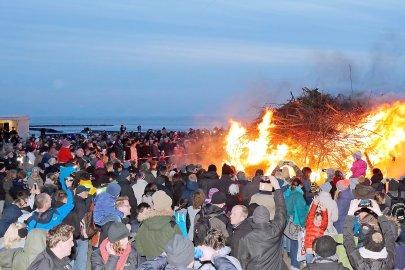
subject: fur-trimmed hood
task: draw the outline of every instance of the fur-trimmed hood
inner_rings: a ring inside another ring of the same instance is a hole
[[[141,213],[139,213],[138,218],[137,218],[139,222],[141,222],[145,221],[154,217],[172,217],[174,213],[174,211],[170,209],[160,210],[146,209]]]

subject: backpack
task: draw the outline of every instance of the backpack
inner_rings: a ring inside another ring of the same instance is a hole
[[[395,218],[398,222],[403,223],[405,222],[405,201],[401,196],[401,192],[402,191],[398,190],[398,197],[394,197],[388,193],[387,194],[391,199],[391,206],[390,208],[391,216]]]
[[[89,210],[91,211],[86,212],[84,216],[80,222],[80,233],[82,238],[85,239],[89,239],[93,237],[97,232],[97,230],[94,221],[93,212],[94,214],[93,210]]]
[[[205,238],[207,234],[211,227],[210,222],[210,220],[215,217],[212,217],[208,216],[201,213],[201,215],[197,222],[196,222],[194,226],[194,230],[193,241],[195,246],[202,245]]]

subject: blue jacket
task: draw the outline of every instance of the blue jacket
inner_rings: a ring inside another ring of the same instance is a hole
[[[18,218],[23,214],[21,210],[17,205],[13,204],[12,204],[5,207],[3,212],[2,217],[0,221],[0,237],[3,237],[5,233],[11,224],[17,222]]]
[[[350,205],[351,200],[353,199],[353,195],[351,190],[349,188],[345,190],[340,192],[338,196],[337,202],[338,212],[338,220],[334,223],[334,227],[335,227],[339,234],[342,234],[345,221]]]
[[[197,182],[189,181],[187,181],[181,197],[188,200],[188,201],[190,205],[192,201],[192,197],[194,193],[199,187]]]
[[[301,188],[297,186],[295,190],[291,190],[291,188],[287,189],[288,190],[284,193],[285,197],[287,212],[287,222],[292,215],[293,218],[293,223],[299,225],[303,228],[305,228],[306,219],[308,211],[308,207],[304,199],[303,192]]]
[[[41,222],[39,217],[38,212],[34,212],[32,216],[27,220],[28,226],[28,231],[29,231],[35,228],[45,229],[48,230],[60,224],[67,215],[73,210],[74,206],[73,194],[71,190],[67,188],[64,180],[60,182],[61,186],[63,190],[67,192],[67,200],[66,204],[54,209],[51,208],[49,211],[49,214],[52,215],[46,222]],[[70,171],[69,169],[65,170],[66,168],[70,168],[75,169],[72,167],[61,167],[60,175],[62,176],[62,172],[66,173],[66,172]],[[59,179],[64,179],[63,177]]]
[[[121,218],[123,218],[124,214],[115,208],[115,204],[116,198],[107,192],[103,192],[96,196],[96,197],[94,201],[94,223],[101,226],[104,225],[106,222],[111,221],[116,219],[107,219],[109,216],[110,218],[114,216]]]

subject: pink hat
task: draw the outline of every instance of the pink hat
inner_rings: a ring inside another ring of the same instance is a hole
[[[103,161],[99,160],[97,160],[96,164],[96,168],[104,168],[104,164]]]

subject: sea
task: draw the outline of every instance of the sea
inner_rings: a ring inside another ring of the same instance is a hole
[[[147,131],[148,129],[159,130],[164,127],[169,131],[186,131],[190,129],[207,129],[211,130],[216,127],[225,127],[227,124],[227,120],[222,117],[206,116],[178,116],[174,117],[168,116],[147,116],[143,117],[135,116],[110,116],[106,117],[90,116],[83,116],[79,117],[75,116],[30,116],[30,128],[39,128],[44,127],[49,129],[53,129],[59,132],[66,133],[80,133],[85,127],[89,127],[92,131],[119,131],[121,124],[125,125],[128,131],[137,131],[137,127],[140,125],[142,131]],[[31,134],[39,133],[39,131],[30,130]]]

